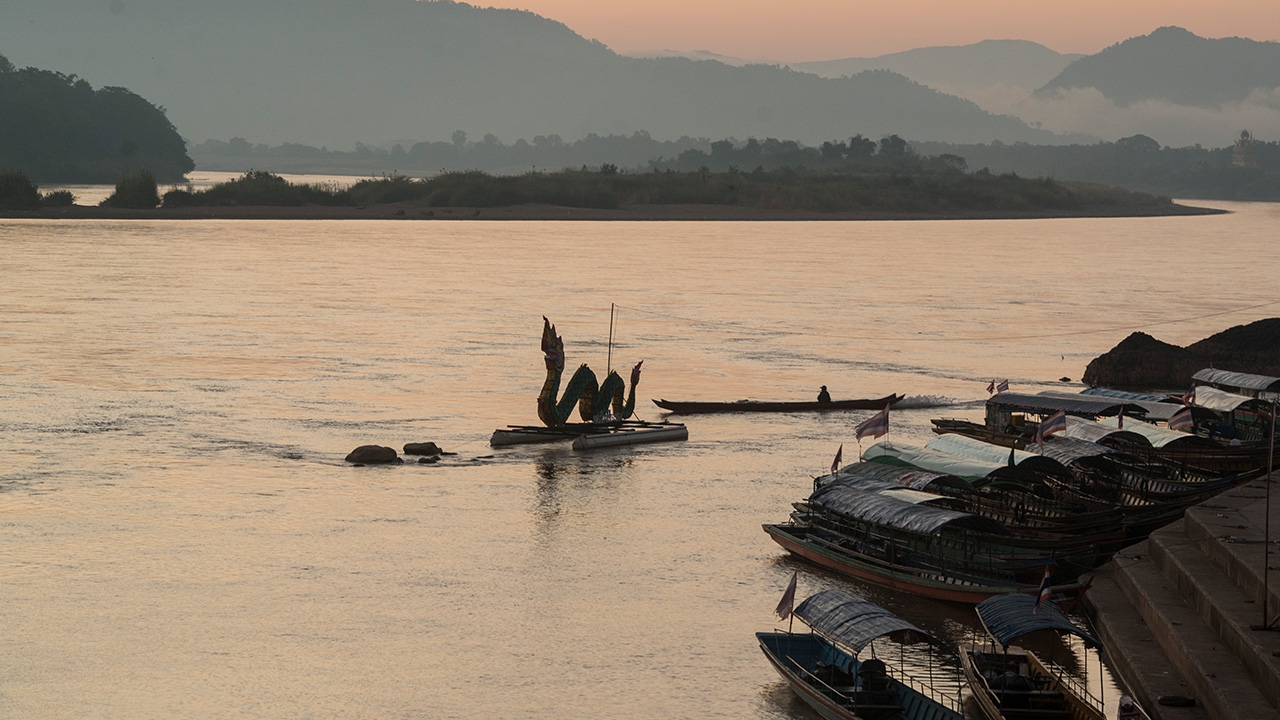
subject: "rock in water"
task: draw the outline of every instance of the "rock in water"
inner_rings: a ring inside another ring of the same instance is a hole
[[[403,446],[403,452],[407,455],[424,455],[429,456],[443,454],[441,449],[435,442],[425,442],[421,443],[408,443]]]
[[[375,445],[368,445],[358,447],[346,456],[345,460],[351,463],[368,465],[373,464],[389,464],[402,463],[403,461],[398,455],[394,448]]]

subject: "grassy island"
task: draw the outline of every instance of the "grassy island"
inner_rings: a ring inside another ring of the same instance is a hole
[[[264,218],[575,219],[916,219],[1177,215],[1213,212],[1177,205],[1167,198],[1103,186],[960,170],[943,162],[907,169],[872,169],[855,172],[809,171],[786,168],[745,172],[677,171],[621,172],[615,167],[497,176],[479,172],[450,172],[428,179],[393,177],[365,179],[349,187],[291,183],[274,174],[257,171],[204,190],[176,189],[167,192],[156,209],[74,208],[42,213],[67,217]]]

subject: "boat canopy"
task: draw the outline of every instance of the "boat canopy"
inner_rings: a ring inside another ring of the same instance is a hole
[[[1108,455],[1120,455],[1119,451],[1099,444],[1095,442],[1068,436],[1054,435],[1045,439],[1043,456],[1054,459],[1064,466],[1069,466],[1083,459]],[[1034,443],[1028,447],[1037,447]]]
[[[863,458],[870,461],[892,465],[907,466],[930,472],[955,476],[969,480],[982,480],[992,473],[1006,466],[1007,462],[991,462],[967,458],[922,448],[896,445],[889,441],[880,441],[863,452]]]
[[[1070,415],[1092,417],[1118,415],[1122,406],[1127,416],[1145,416],[1146,409],[1137,403],[1105,398],[1092,398],[1077,394],[1057,393],[1028,394],[1005,392],[993,396],[987,400],[987,408],[994,407],[1013,412],[1021,411],[1044,415],[1050,415],[1061,410]]]
[[[1123,432],[1129,432],[1143,436],[1153,448],[1161,448],[1177,441],[1194,439],[1196,436],[1186,432],[1170,429],[1134,419],[1127,419],[1124,424]],[[1121,431],[1118,427],[1118,418],[1104,418],[1097,423],[1114,431]]]
[[[1040,630],[1049,630],[1076,635],[1093,647],[1100,647],[1098,640],[1073,623],[1053,600],[1046,600],[1036,609],[1036,597],[1030,594],[1010,593],[989,598],[975,607],[980,620],[987,631],[1002,647],[1006,648],[1024,635]]]
[[[1105,387],[1091,387],[1083,390],[1078,394],[1089,396],[1102,397],[1145,403],[1156,403],[1179,404],[1177,400],[1171,397],[1124,391]]]
[[[939,488],[947,488],[960,491],[970,491],[973,486],[962,478],[952,475],[875,462],[862,461],[845,467],[842,472],[889,480],[909,489],[918,490],[929,490]]]
[[[1227,392],[1210,386],[1197,386],[1191,400],[1191,404],[1195,407],[1199,407],[1219,412],[1230,413],[1247,404],[1252,406],[1256,409],[1265,409],[1271,404],[1253,397]]]
[[[866,490],[839,481],[821,487],[809,496],[810,502],[849,518],[870,524],[927,535],[935,534],[949,525],[991,534],[1008,535],[1009,531],[1000,523],[994,520],[969,513],[914,503],[888,495]]]
[[[849,474],[843,474],[836,478],[831,484],[841,484],[861,491],[870,492],[890,497],[913,504],[919,504],[944,500],[944,496],[929,492],[905,487],[889,479],[854,472]]]
[[[888,636],[894,641],[904,645],[923,641],[932,643],[940,647],[948,647],[944,642],[879,606],[842,590],[831,589],[820,592],[802,601],[794,610],[794,614],[820,635],[850,651],[856,655],[877,638]]]
[[[1280,378],[1253,374],[1213,369],[1203,369],[1193,375],[1193,380],[1202,383],[1220,388],[1233,388],[1252,391],[1256,394],[1261,392],[1280,393]]]
[[[926,444],[926,449],[980,461],[1001,464],[1008,466],[1011,458],[1013,466],[1024,467],[1029,470],[1058,475],[1066,475],[1070,472],[1064,465],[1048,454],[1041,455],[1025,451],[1015,450],[956,433],[949,433],[935,437]]]

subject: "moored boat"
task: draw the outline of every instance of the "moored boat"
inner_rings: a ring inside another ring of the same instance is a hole
[[[721,402],[715,401],[670,401],[663,399],[653,399],[654,404],[663,409],[675,413],[693,414],[716,413],[765,412],[795,412],[853,410],[879,410],[899,402],[905,397],[896,393],[881,398],[867,399],[834,400],[825,402],[813,401],[769,401],[745,400]]]
[[[654,423],[639,421],[621,421],[607,424],[583,423],[569,423],[556,427],[511,425],[506,428],[495,430],[490,439],[490,445],[494,447],[564,441],[572,441],[574,450],[584,450],[602,447],[685,440],[689,437],[687,427],[679,423],[662,422]]]
[[[793,611],[810,629],[810,633],[758,632],[756,637],[767,659],[796,695],[828,720],[962,720],[961,674],[952,654],[943,642],[878,606],[842,590],[826,590],[809,597]],[[911,676],[902,665],[890,666],[876,651],[876,640],[902,644],[927,643],[928,681]],[[935,659],[951,683],[934,682]],[[870,648],[869,658],[860,657]]]
[[[1021,638],[1037,631],[1052,631],[1068,637],[1079,637],[1087,648],[1099,649],[1099,641],[1071,621],[1055,602],[1026,595],[1003,595],[978,604],[976,612],[991,641],[981,646],[970,647],[960,655],[973,700],[988,720],[1036,720],[1054,718],[1077,720],[1105,720],[1103,700],[1090,692],[1087,680],[1075,677],[1062,667],[1042,659],[1032,652],[1012,645]],[[1085,670],[1087,674],[1088,658],[1086,654]]]

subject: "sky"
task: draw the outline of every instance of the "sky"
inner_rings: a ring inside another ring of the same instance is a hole
[[[705,51],[741,58],[796,62],[876,56],[920,47],[969,44],[987,39],[1018,39],[1035,41],[1062,53],[1095,53],[1108,46],[1166,25],[1177,25],[1205,37],[1243,36],[1256,40],[1280,40],[1280,1],[1274,0],[944,0],[902,0],[874,2],[842,0],[468,0],[473,5],[523,9],[562,22],[580,35],[601,41],[619,54],[660,50]]]

